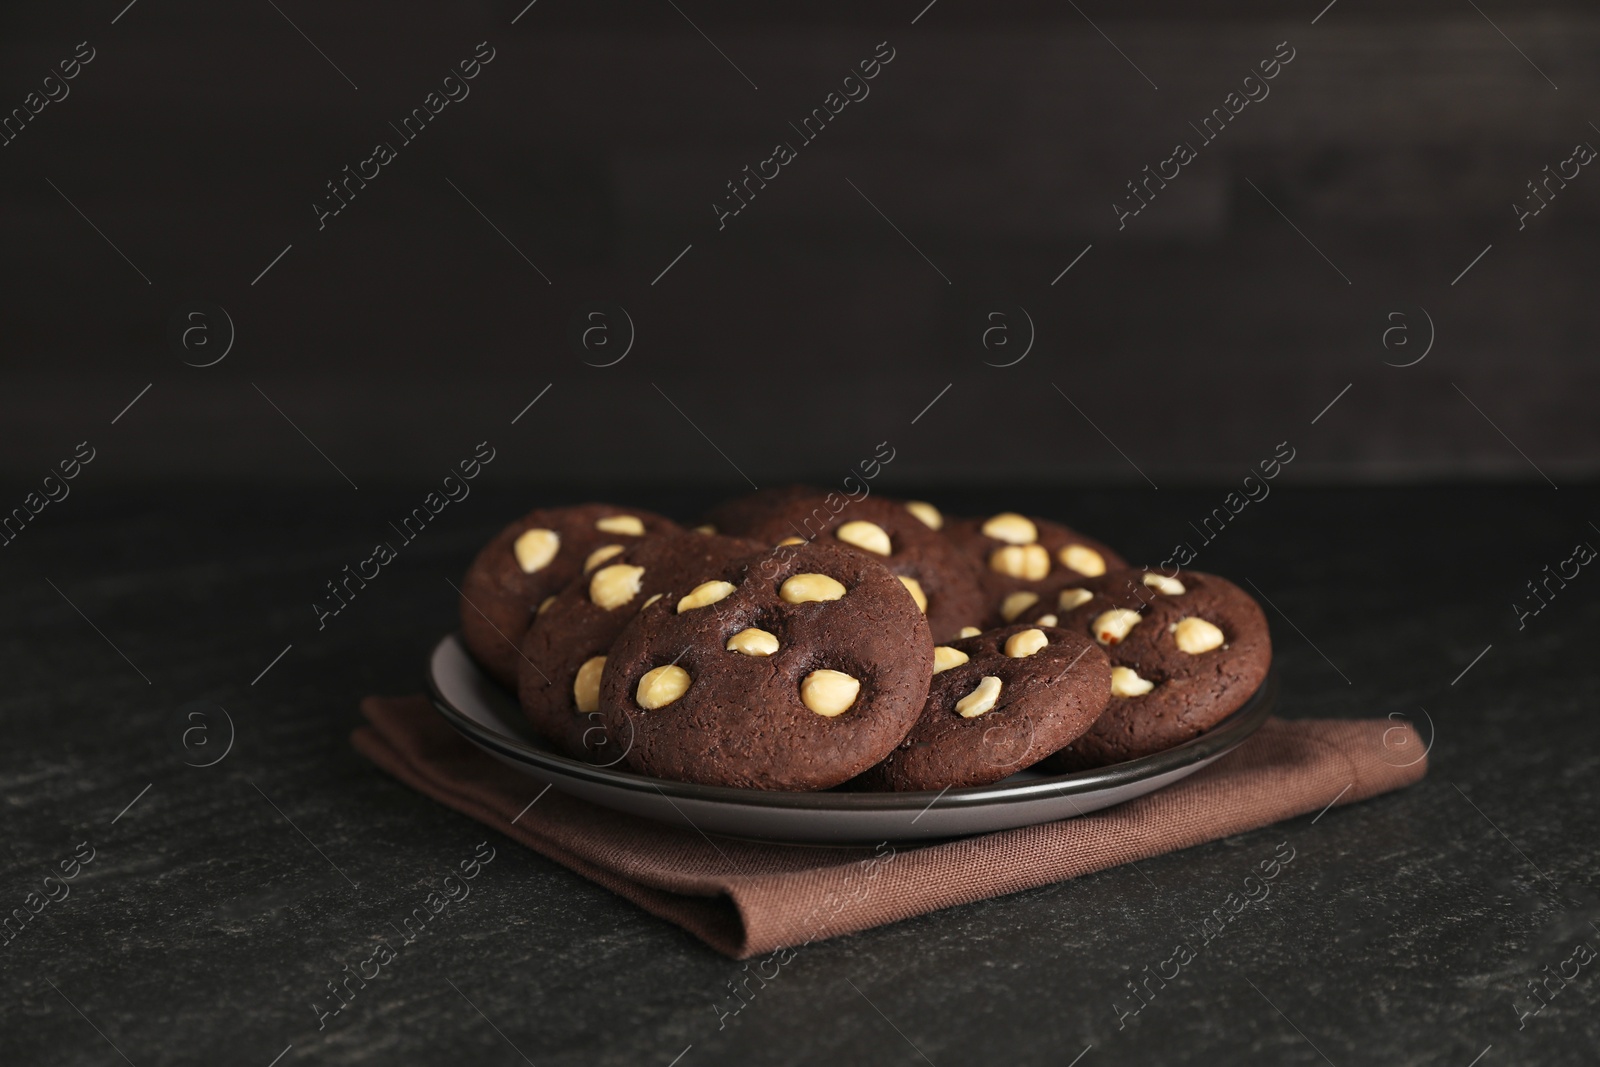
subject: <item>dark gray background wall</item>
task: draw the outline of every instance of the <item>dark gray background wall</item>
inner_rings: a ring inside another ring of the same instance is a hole
[[[979,478],[1121,480],[1232,477],[1291,440],[1302,479],[1581,478],[1598,468],[1595,239],[1600,232],[1600,167],[1586,167],[1519,231],[1526,184],[1600,136],[1600,15],[1579,2],[1260,2],[1108,4],[818,4],[483,2],[448,4],[102,0],[0,11],[0,109],[9,112],[84,40],[96,58],[0,152],[0,335],[5,353],[0,474],[28,484],[87,438],[107,457],[100,476],[375,480],[443,472],[480,440],[514,443],[502,472],[530,478],[830,479],[890,440],[898,474],[926,482]],[[1120,232],[1111,206],[1146,164],[1154,165],[1284,40],[1296,57],[1155,200]],[[754,165],[884,40],[896,58],[722,231],[710,206],[745,164]],[[496,57],[411,145],[391,128],[484,40]],[[312,204],[382,139],[398,157],[320,232]],[[174,346],[169,323],[196,300],[226,309],[237,338],[215,367],[228,327],[208,311],[209,348]],[[596,302],[609,302],[610,348],[584,350],[572,326]]]

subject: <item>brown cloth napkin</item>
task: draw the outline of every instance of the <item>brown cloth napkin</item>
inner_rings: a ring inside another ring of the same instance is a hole
[[[1407,725],[1390,720],[1269,720],[1248,741],[1210,766],[1164,789],[1116,807],[1071,819],[920,847],[837,848],[762,844],[704,835],[686,824],[681,828],[601,808],[550,790],[483,754],[448,726],[423,696],[365,699],[360,708],[370,724],[352,733],[354,747],[405,783],[512,838],[689,931],[723,954],[742,959],[884,924],[938,909],[1031,888],[1228,836],[1403,787],[1424,777],[1427,762],[1419,738]]]

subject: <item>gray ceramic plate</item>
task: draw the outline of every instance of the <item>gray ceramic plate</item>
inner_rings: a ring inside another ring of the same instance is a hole
[[[629,773],[619,766],[597,767],[553,753],[527,727],[514,696],[480,670],[454,634],[441,640],[430,657],[427,679],[436,707],[449,723],[478,747],[532,779],[598,805],[708,833],[773,841],[843,845],[922,841],[983,833],[1075,817],[1144,795],[1194,773],[1246,740],[1271,713],[1278,693],[1275,671],[1242,708],[1200,737],[1158,754],[1112,766],[1060,776],[1024,770],[990,786],[914,793],[776,792],[681,783]]]

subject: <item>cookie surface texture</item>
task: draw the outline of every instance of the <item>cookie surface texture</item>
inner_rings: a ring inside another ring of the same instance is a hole
[[[1110,698],[1111,663],[1097,643],[1082,633],[1057,628],[1017,624],[953,642],[936,652],[936,671],[923,712],[907,737],[885,760],[855,780],[852,787],[870,790],[937,790],[987,785],[1035,764],[1084,734],[1098,719]]]
[[[945,525],[945,534],[977,566],[985,593],[985,625],[1001,626],[1017,619],[1018,604],[1028,603],[1028,593],[1044,601],[1065,586],[1127,566],[1122,557],[1106,545],[1055,521],[1003,511],[980,519],[950,519]]]
[[[721,533],[749,537],[773,546],[787,540],[841,545],[876,559],[903,580],[924,605],[934,640],[955,639],[963,626],[980,623],[989,611],[989,599],[973,559],[928,523],[930,505],[875,496],[853,499],[842,493],[829,493],[800,486],[764,490],[726,503],[707,516]]]
[[[637,539],[617,553],[591,553],[589,570],[577,576],[534,618],[525,635],[519,656],[518,697],[524,712],[536,731],[562,754],[606,765],[621,755],[601,726],[597,711],[601,663],[590,662],[609,653],[615,639],[653,596],[674,603],[704,583],[722,577],[730,560],[746,556],[760,547],[756,542],[684,531]]]
[[[610,544],[626,545],[647,536],[679,531],[676,522],[647,511],[593,503],[534,510],[501,530],[478,554],[462,578],[459,609],[463,640],[475,660],[500,683],[515,689],[521,659],[518,650],[535,612],[545,598],[560,591],[579,574],[590,552]]]
[[[614,644],[605,666],[600,695],[601,719],[617,745],[627,744],[626,766],[637,772],[666,779],[745,788],[800,791],[828,788],[846,781],[880,761],[906,736],[924,706],[932,673],[933,646],[926,619],[903,584],[883,564],[847,546],[821,543],[776,547],[731,563],[719,577],[734,588],[711,604],[683,609],[669,597],[641,610]]]
[[[1063,589],[1053,610],[1059,626],[1095,640],[1105,651],[1112,666],[1111,699],[1103,715],[1089,731],[1045,762],[1046,769],[1067,771],[1102,766],[1152,754],[1195,737],[1240,708],[1265,680],[1272,656],[1267,620],[1252,596],[1225,579],[1194,570],[1169,574],[1125,568]],[[1043,603],[1024,613],[1019,622],[1053,609]],[[1069,610],[1058,610],[1061,601],[1083,600]]]

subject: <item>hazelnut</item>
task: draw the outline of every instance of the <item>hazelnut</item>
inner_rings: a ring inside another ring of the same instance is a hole
[[[636,689],[636,701],[642,708],[653,710],[665,706],[679,699],[690,688],[691,680],[687,671],[673,663],[652,669],[641,678]]]
[[[1048,644],[1048,639],[1041,629],[1032,628],[1017,633],[1008,638],[1004,646],[1004,653],[1011,658],[1025,658],[1036,653]]]
[[[605,567],[595,573],[590,582],[589,590],[591,602],[607,610],[612,610],[626,604],[640,591],[644,567],[623,564],[614,564]]]
[[[1053,614],[1045,614],[1034,620],[1041,626],[1048,626],[1053,627],[1057,626],[1059,621],[1057,615]]]
[[[588,714],[599,710],[599,693],[601,677],[607,656],[594,656],[585,661],[577,671],[573,685],[574,700],[578,712]]]
[[[1017,591],[1006,596],[1001,605],[1001,615],[1006,622],[1012,621],[1039,601],[1038,595],[1029,591]]]
[[[933,504],[923,501],[909,501],[904,504],[907,510],[925,525],[934,530],[940,530],[945,522],[939,510]]]
[[[734,651],[753,656],[767,656],[777,651],[780,646],[778,638],[768,631],[750,626],[731,637],[725,646],[727,650]]]
[[[1068,588],[1061,591],[1058,598],[1058,609],[1063,612],[1075,609],[1093,598],[1093,594],[1082,588]]]
[[[538,606],[536,613],[538,616],[543,614],[556,602],[557,596],[553,594],[544,598]]]
[[[1037,527],[1031,520],[1017,513],[1006,512],[995,515],[983,523],[981,530],[983,534],[994,539],[1015,545],[1029,544],[1037,541]]]
[[[790,536],[778,542],[777,547],[781,547],[804,544],[807,543],[805,539],[797,536]]]
[[[851,707],[859,694],[860,682],[847,674],[829,669],[821,669],[810,673],[802,680],[800,688],[801,698],[806,707],[816,713],[830,718],[840,715]]]
[[[1142,617],[1137,611],[1120,608],[1115,608],[1102,613],[1093,620],[1090,630],[1101,645],[1114,645],[1125,639],[1132,628],[1142,622]]]
[[[737,588],[730,582],[719,580],[713,580],[698,585],[691,592],[680,599],[677,605],[677,614],[716,603],[733,593]]]
[[[878,555],[887,556],[892,553],[891,537],[882,527],[867,521],[856,520],[842,524],[834,534],[838,540]]]
[[[1225,638],[1222,630],[1210,622],[1196,617],[1184,617],[1171,627],[1175,643],[1180,650],[1190,654],[1199,654],[1223,646]]]
[[[1184,585],[1176,579],[1160,574],[1152,572],[1147,572],[1141,576],[1143,584],[1156,590],[1165,595],[1174,596],[1183,594],[1186,590]]]
[[[959,638],[963,639],[980,635],[982,631],[979,627],[973,626],[963,626],[958,633]]]
[[[935,647],[933,673],[936,674],[968,662],[970,657],[964,652],[949,646],[941,645]]]
[[[1073,544],[1062,548],[1058,554],[1060,560],[1068,568],[1086,576],[1093,577],[1104,574],[1108,568],[1100,553],[1083,545]]]
[[[984,676],[974,690],[956,703],[956,711],[964,718],[974,718],[982,715],[993,709],[1002,689],[1001,679],[994,676]]]
[[[898,576],[900,582],[904,585],[923,614],[927,613],[927,598],[919,582],[914,578],[906,576]]]
[[[623,546],[614,544],[600,547],[591,552],[586,558],[583,569],[583,574],[588,574],[603,563],[624,551]]]
[[[713,535],[717,533],[717,528],[711,524],[703,524],[693,528],[693,532],[708,535]]]
[[[553,530],[540,528],[526,530],[516,538],[513,544],[513,552],[520,568],[525,573],[534,573],[548,565],[558,552],[560,543],[560,535]]]
[[[1048,551],[1040,544],[1008,545],[994,551],[989,558],[990,569],[1007,576],[1037,581],[1047,576],[1051,565]]]
[[[1113,668],[1111,675],[1111,690],[1114,696],[1129,698],[1146,694],[1154,688],[1154,683],[1141,677],[1133,669],[1118,666]]]
[[[827,575],[815,573],[800,573],[792,576],[782,583],[779,591],[781,599],[792,604],[839,600],[846,594],[846,587],[835,579]]]
[[[604,517],[596,521],[595,528],[603,532],[616,534],[636,536],[643,535],[645,531],[643,523],[638,517],[630,515],[620,515]]]
[[[650,607],[654,603],[663,598],[664,594],[660,593],[656,593],[649,598],[641,606],[641,611],[646,608]]]

